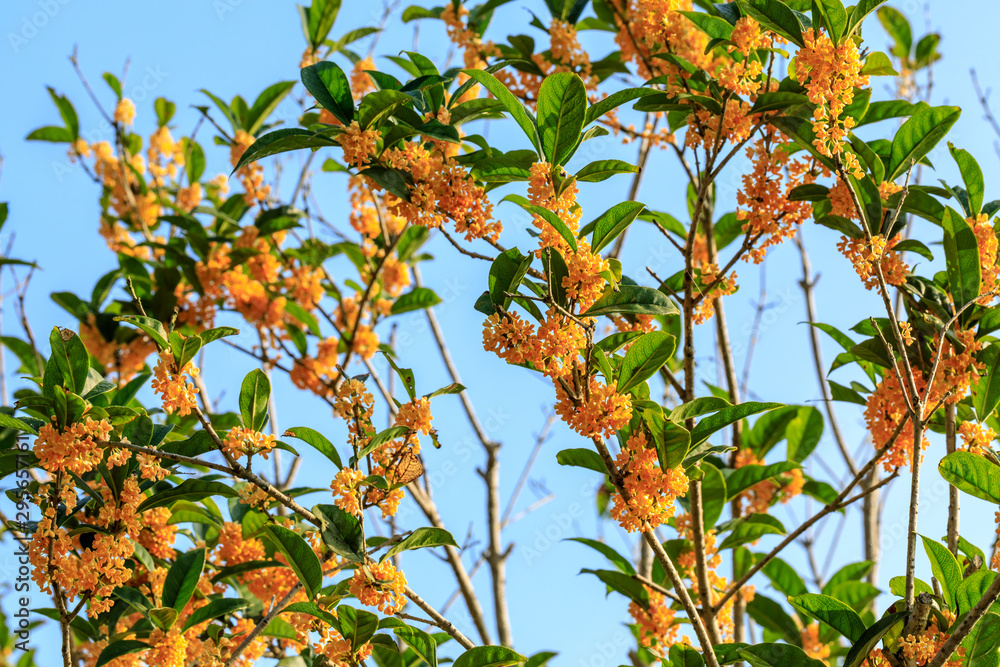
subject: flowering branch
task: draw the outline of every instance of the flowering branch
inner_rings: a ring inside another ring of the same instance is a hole
[[[950,658],[961,642],[1000,596],[1000,577],[996,577],[973,608],[969,612],[955,631],[945,642],[931,660],[927,663],[925,667],[943,667]]]

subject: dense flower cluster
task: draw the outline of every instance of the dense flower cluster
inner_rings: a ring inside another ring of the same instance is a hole
[[[996,439],[997,435],[992,428],[978,422],[968,421],[960,424],[958,432],[961,437],[967,451],[978,454],[989,450],[992,442]]]
[[[764,480],[742,492],[737,497],[741,516],[753,513],[766,513],[774,502],[787,503],[794,497],[800,494],[806,480],[800,468],[796,468],[790,471],[769,479]],[[734,465],[737,469],[749,465],[761,465],[762,463],[751,449],[745,448],[737,452]]]
[[[177,369],[173,354],[168,351],[162,351],[154,370],[154,378],[151,384],[152,388],[161,398],[163,408],[166,412],[183,416],[190,414],[196,406],[195,396],[199,391],[189,382],[185,376],[196,377],[200,371],[190,361],[186,363],[183,369]]]
[[[46,424],[41,427],[33,450],[42,467],[51,472],[66,471],[80,475],[94,469],[101,461],[104,450],[97,442],[109,440],[113,426],[106,420],[87,419],[73,424],[61,431],[53,424]]]
[[[860,74],[863,65],[855,41],[845,38],[840,45],[835,45],[825,33],[809,29],[803,32],[804,47],[798,50],[795,58],[793,76],[804,85],[811,102],[817,105],[814,115],[813,129],[816,137],[813,143],[819,153],[828,157],[842,154],[846,170],[860,177],[860,167],[855,156],[843,149],[844,142],[855,122],[853,118],[844,115],[844,110],[854,100],[854,88],[868,86],[868,77]]]
[[[265,434],[240,426],[231,429],[227,434],[223,442],[223,450],[237,460],[243,456],[251,457],[256,454],[260,454],[267,460],[269,451],[275,447],[275,436],[271,434]]]
[[[413,178],[413,184],[409,186],[410,202],[393,197],[388,205],[388,210],[412,223],[431,228],[441,227],[446,218],[454,219],[456,232],[463,234],[467,240],[483,238],[496,241],[502,229],[502,225],[492,218],[492,205],[482,189],[469,175],[466,168],[436,148],[432,149],[420,142],[408,142],[401,148],[393,148],[384,152],[382,159],[386,165],[409,172]],[[368,184],[375,191],[382,189],[372,182]]]
[[[392,615],[401,610],[406,603],[406,579],[403,573],[395,569],[391,562],[387,560],[380,563],[372,563],[356,569],[350,583],[350,591],[363,605],[377,607],[383,614]]]
[[[843,235],[836,248],[849,259],[867,289],[873,290],[879,286],[876,265],[880,268],[887,285],[899,286],[905,282],[909,267],[902,259],[900,252],[892,249],[902,240],[901,235],[897,235],[887,242],[883,236],[875,235],[868,242],[863,238],[849,238]]]
[[[630,602],[628,610],[638,627],[640,643],[660,658],[665,658],[670,647],[678,641],[679,624],[675,620],[676,613],[667,603],[666,597],[661,593],[647,586],[646,590],[649,597],[649,606],[647,610],[635,601]]]
[[[781,140],[780,134],[775,131],[767,133],[747,149],[747,157],[753,161],[753,171],[742,176],[742,187],[737,193],[737,217],[743,221],[743,231],[759,239],[744,258],[759,264],[765,257],[767,249],[794,237],[801,223],[812,215],[812,208],[807,201],[789,201],[788,196],[794,188],[814,181],[810,161],[806,159],[791,159],[791,145]]]
[[[629,497],[627,503],[618,492],[614,494],[611,516],[619,522],[625,530],[632,532],[644,529],[645,524],[655,528],[669,520],[674,514],[674,502],[676,498],[685,494],[688,488],[688,479],[681,468],[662,470],[659,465],[656,449],[647,442],[645,433],[641,432],[631,435],[626,444],[617,457],[615,463],[622,477],[624,487]]]
[[[1000,274],[1000,267],[997,263],[998,255],[998,241],[994,228],[986,214],[981,214],[977,217],[966,219],[976,236],[981,268],[981,277],[980,297],[977,301],[978,304],[985,306],[991,305],[1000,293],[1000,283],[997,278]]]

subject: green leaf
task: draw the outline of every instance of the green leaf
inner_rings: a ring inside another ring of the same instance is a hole
[[[354,103],[348,79],[342,69],[332,61],[327,60],[316,63],[301,70],[300,75],[303,84],[321,106],[331,112],[344,126],[348,126],[354,118]]]
[[[727,493],[726,480],[720,471],[710,463],[702,462],[701,467],[704,476],[702,480],[702,492],[703,518],[706,528],[710,529],[714,527],[726,506]]]
[[[157,345],[162,350],[167,350],[171,347],[168,342],[168,337],[165,329],[160,321],[149,317],[129,315],[127,316],[118,316],[113,319],[116,321],[122,321],[131,324],[146,333]]]
[[[746,606],[747,613],[762,627],[777,633],[789,644],[801,646],[801,637],[798,626],[789,614],[782,608],[780,604],[761,594],[757,593],[754,597]]]
[[[670,667],[703,667],[705,663],[700,653],[690,646],[681,643],[677,643],[670,646],[669,653]]]
[[[429,548],[446,545],[460,548],[450,533],[445,529],[433,527],[419,527],[404,539],[394,545],[380,559],[384,560],[404,551],[425,548]]]
[[[354,562],[363,562],[364,556],[363,532],[360,523],[356,517],[333,505],[318,505],[312,508],[313,513],[321,520],[321,535],[324,542],[334,553]]]
[[[770,534],[784,535],[786,531],[783,525],[778,519],[766,514],[751,514],[740,521],[719,547],[720,551],[756,541],[765,535]]]
[[[723,18],[702,12],[684,11],[678,12],[685,16],[703,32],[711,38],[716,39],[729,40],[733,31],[733,26]]]
[[[866,16],[876,9],[887,0],[859,0],[859,2],[855,5],[851,11],[845,35],[849,37],[857,32]]]
[[[580,543],[590,547],[605,556],[610,561],[622,572],[628,575],[635,575],[635,570],[630,561],[612,548],[603,542],[587,538],[568,538],[568,541],[572,541]]]
[[[328,458],[339,469],[344,468],[339,454],[332,443],[324,436],[318,432],[310,428],[304,427],[294,427],[284,432],[283,437],[293,437],[307,443]]]
[[[283,609],[280,613],[303,613],[311,615],[324,621],[328,624],[335,628],[339,628],[339,622],[336,616],[335,616],[321,607],[315,602],[305,601],[290,604]]]
[[[1000,401],[1000,346],[991,345],[984,349],[979,361],[985,364],[985,369],[978,374],[978,378],[972,388],[972,401],[976,411],[976,415],[979,421],[984,421],[993,415]]]
[[[209,620],[231,614],[248,607],[251,604],[246,600],[238,598],[225,598],[214,600],[194,611],[184,624],[182,631],[186,631],[194,626]]]
[[[441,303],[441,299],[432,289],[424,287],[415,287],[414,289],[402,295],[395,300],[391,308],[391,314],[396,315],[416,310],[426,309]]]
[[[161,630],[168,630],[176,623],[179,613],[176,609],[165,607],[151,609],[149,613],[149,617],[152,623]]]
[[[822,17],[822,21],[835,45],[841,44],[843,36],[847,26],[848,20],[847,12],[840,0],[813,0],[813,15],[815,20],[817,13]]]
[[[393,628],[393,633],[399,638],[422,660],[430,667],[436,667],[437,663],[437,657],[436,653],[437,643],[431,635],[421,630],[407,626]]]
[[[283,554],[303,585],[310,599],[314,599],[322,587],[323,575],[322,566],[311,546],[297,533],[281,525],[268,524],[264,529],[280,552]]]
[[[592,162],[586,165],[575,174],[575,177],[578,182],[601,182],[615,175],[629,173],[638,173],[639,167],[630,163],[621,160],[613,159],[606,159]]]
[[[676,423],[680,423],[686,420],[705,414],[718,411],[731,406],[730,402],[723,398],[715,396],[707,396],[693,399],[674,408],[669,415],[670,420]]]
[[[361,100],[357,112],[357,118],[359,125],[362,130],[379,128],[383,124],[401,107],[411,105],[414,100],[408,94],[395,90],[385,89],[368,94]]]
[[[902,611],[883,617],[865,631],[859,639],[855,642],[844,660],[843,667],[859,667],[867,658],[871,651],[878,643],[896,624],[901,622],[909,616],[909,612]]]
[[[962,580],[962,570],[955,556],[943,545],[926,537],[921,536],[922,541],[935,577],[941,583],[945,600],[950,609],[955,609],[955,592]]]
[[[672,358],[676,347],[676,336],[660,331],[652,331],[644,334],[632,343],[625,355],[619,368],[616,392],[623,394],[644,382],[658,372],[661,367]]]
[[[491,302],[504,310],[508,309],[513,298],[506,295],[506,292],[515,293],[528,270],[532,260],[532,255],[523,256],[517,248],[512,248],[501,253],[494,259],[489,272],[489,293]]]
[[[595,452],[591,450],[582,448],[574,448],[560,451],[557,455],[557,461],[560,465],[586,468],[602,474],[607,474],[607,471],[600,456]]]
[[[891,7],[885,6],[878,9],[877,16],[885,30],[894,41],[892,52],[897,58],[908,58],[912,50],[912,33],[910,25],[905,15]]]
[[[966,665],[971,666],[985,665],[995,667],[997,663],[997,649],[1000,644],[1000,616],[988,611],[973,627],[960,645],[965,648]]]
[[[594,222],[594,229],[591,246],[594,253],[598,252],[609,244],[623,232],[636,218],[644,209],[644,205],[634,201],[627,201],[615,205],[600,215]]]
[[[582,80],[577,74],[570,72],[558,72],[544,78],[539,89],[537,103],[537,120],[543,154],[552,166],[563,165],[569,160],[580,140],[580,136],[584,123],[587,104],[586,88]]]
[[[458,657],[453,663],[453,667],[504,667],[524,662],[527,658],[506,647],[494,646],[480,646],[469,650]]]
[[[799,465],[792,461],[783,461],[768,465],[760,465],[754,464],[735,469],[727,478],[727,491],[731,500],[744,491],[763,481],[768,480],[795,469],[799,469]]]
[[[119,640],[108,644],[102,651],[95,664],[95,667],[102,667],[120,657],[127,655],[141,652],[150,648],[149,644],[136,640]]]
[[[898,72],[894,68],[888,56],[881,52],[876,51],[869,54],[860,73],[861,75],[870,76],[898,76]]]
[[[898,129],[892,142],[886,180],[894,181],[910,168],[911,161],[915,164],[928,154],[947,133],[961,115],[961,108],[950,106],[931,107],[924,103],[920,103],[910,118]]]
[[[770,581],[774,588],[788,597],[797,596],[807,592],[806,585],[796,570],[782,559],[775,557],[770,560],[761,570]],[[763,556],[763,554],[755,554],[755,556]]]
[[[712,434],[733,423],[743,419],[751,415],[783,407],[783,404],[777,403],[748,402],[724,408],[714,414],[699,421],[692,432],[692,448],[708,439]]]
[[[358,452],[357,457],[359,461],[363,459],[369,454],[377,449],[384,444],[396,438],[404,437],[411,430],[405,426],[392,426],[378,433],[370,439],[366,445]]]
[[[988,588],[993,582],[997,575],[994,571],[986,570],[980,570],[971,574],[959,583],[954,592],[955,606],[952,610],[959,618],[969,612],[984,596]]]
[[[982,170],[973,156],[967,151],[963,149],[958,149],[949,141],[948,146],[951,154],[959,167],[965,188],[969,198],[970,217],[978,216],[981,212],[985,191],[985,183]]]
[[[373,637],[379,626],[378,616],[370,612],[341,604],[337,609],[337,613],[340,631],[343,636],[350,644],[352,654],[356,652]]]
[[[166,607],[170,607],[178,612],[182,611],[194,593],[200,579],[205,563],[205,549],[203,548],[180,554],[168,571],[163,585],[162,604]]]
[[[157,493],[143,501],[136,510],[139,513],[158,507],[169,505],[178,500],[188,500],[193,502],[213,496],[235,497],[239,495],[237,491],[229,485],[220,482],[191,479],[187,479],[177,486]]]
[[[965,219],[949,207],[945,209],[942,225],[944,229],[944,244],[949,285],[957,306],[963,306],[979,297],[982,277],[977,237]]]
[[[261,431],[267,423],[269,414],[270,382],[264,372],[259,369],[254,369],[244,378],[239,395],[239,402],[241,417],[244,426],[254,431]]]
[[[75,140],[71,131],[65,127],[51,126],[45,126],[34,130],[25,137],[25,141],[44,141],[56,143],[71,143]]]
[[[938,468],[940,473],[944,479],[957,488],[975,497],[985,500],[994,505],[1000,504],[1000,467],[981,456],[965,451],[959,451],[946,455],[940,462]]]
[[[540,151],[541,146],[536,121],[520,101],[492,74],[483,70],[467,69],[461,71],[486,88],[495,97],[496,97],[522,130],[531,142],[536,151]]]
[[[582,316],[587,317],[594,317],[616,313],[633,314],[672,315],[679,312],[676,306],[661,292],[655,289],[643,286],[623,284],[619,286],[619,292],[609,290],[596,301]]]
[[[738,4],[743,14],[749,16],[765,27],[780,35],[789,41],[800,47],[804,45],[802,33],[802,25],[795,13],[785,4],[776,0],[738,0]]]
[[[631,599],[645,609],[649,609],[649,594],[644,584],[639,581],[632,576],[618,571],[582,569],[579,574],[593,574],[611,589]]]
[[[233,169],[233,173],[248,164],[273,155],[305,148],[315,149],[339,145],[335,140],[322,134],[299,128],[285,128],[271,132],[260,137],[242,154],[238,163]]]
[[[890,578],[890,593],[901,598],[905,597],[905,590],[906,576],[899,576]],[[919,579],[914,579],[915,596],[924,593],[935,594],[931,586]]]
[[[576,238],[565,222],[554,212],[542,206],[531,204],[522,204],[522,208],[531,213],[540,217],[553,227],[567,243],[575,254],[578,250],[578,246]]]
[[[764,643],[744,648],[738,650],[739,656],[746,660],[750,667],[827,667],[825,662],[811,658],[800,648],[794,645],[775,643]]]
[[[827,595],[806,593],[788,598],[789,603],[798,610],[828,625],[852,642],[857,642],[866,629],[866,625],[859,614],[847,604]]]
[[[805,94],[783,91],[775,91],[761,94],[757,99],[751,109],[751,113],[759,113],[786,109],[790,107],[809,103],[809,98]],[[796,187],[796,189],[807,188],[807,186],[823,187],[816,184],[808,184]],[[789,200],[795,201],[789,196]]]
[[[294,87],[295,81],[282,81],[270,86],[260,93],[249,111],[247,119],[247,132],[254,135],[261,127],[270,115]]]
[[[586,110],[585,121],[585,125],[589,125],[604,115],[624,104],[632,100],[649,95],[657,95],[662,92],[651,88],[641,87],[643,88],[628,88],[614,92],[607,97],[595,103]]]

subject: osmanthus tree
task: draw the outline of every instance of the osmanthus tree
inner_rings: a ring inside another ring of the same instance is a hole
[[[33,580],[53,601],[35,612],[60,624],[63,665],[251,665],[271,658],[290,666],[437,664],[453,657],[456,667],[547,663],[555,654],[520,655],[511,634],[497,453],[459,379],[433,308],[441,299],[421,280],[422,246],[435,235],[451,261],[490,262],[489,281],[468,317],[496,357],[551,382],[557,416],[580,436],[557,460],[602,478],[597,509],[637,538],[635,553],[621,554],[595,538],[578,537],[604,565],[588,571],[627,601],[635,665],[929,666],[1000,665],[999,560],[958,535],[959,491],[1000,505],[1000,468],[993,450],[1000,399],[997,241],[981,169],[969,152],[949,145],[963,183],[921,186],[916,175],[961,111],[920,101],[919,74],[938,59],[936,34],[915,42],[905,16],[872,0],[845,8],[839,0],[746,0],[714,5],[701,0],[546,0],[528,26],[549,48],[519,34],[500,45],[484,35],[505,1],[410,8],[387,19],[442,21],[465,64],[443,72],[417,51],[387,56],[395,75],[351,50],[377,28],[330,37],[340,2],[316,0],[300,12],[307,43],[299,77],[227,103],[208,92],[197,126],[179,140],[172,133],[173,102],[155,100],[156,129],[145,139],[133,130],[136,109],[113,74],[93,100],[115,129],[114,142],[86,143],[71,100],[51,91],[63,124],[36,129],[28,139],[63,143],[100,189],[100,232],[119,260],[87,296],[62,291],[52,297],[79,321],[78,331],[54,328],[45,344],[22,317],[25,338],[3,337],[28,382],[2,416],[0,470],[15,481],[17,512],[5,525],[29,552]],[[725,320],[724,299],[737,290],[735,269],[748,270],[810,220],[842,233],[839,249],[885,308],[845,332],[811,321],[843,348],[832,367],[855,366],[866,382],[827,383],[817,332],[812,338],[826,417],[815,406],[743,401]],[[491,591],[484,602],[432,496],[425,468],[436,465],[431,409],[442,394],[456,394],[482,445],[486,524],[481,532]],[[819,586],[781,558],[821,518],[861,502],[870,560],[849,564]],[[578,190],[615,176],[638,191],[641,172],[655,148],[675,157],[688,182],[662,184],[688,205],[687,221],[628,200],[584,212]],[[878,523],[871,497],[899,475],[911,483],[906,562],[885,563],[893,604],[875,612]],[[428,392],[385,336],[395,315],[423,309],[453,384]],[[407,550],[439,549],[476,631],[468,638],[426,599],[448,589],[415,591],[405,580]],[[345,423],[346,443],[306,426],[275,430],[270,378],[279,372]],[[226,344],[257,360],[230,412],[213,403],[197,366]],[[943,529],[917,525],[921,463],[935,465],[952,485],[945,542],[919,536]],[[629,226],[649,222],[676,251],[669,276],[619,261]],[[345,220],[322,215],[312,196],[312,164],[345,175],[352,205]],[[803,474],[803,464],[819,444],[827,421],[851,478],[841,488]],[[695,382],[695,326],[714,327],[726,386],[702,391]],[[862,405],[873,447],[855,462],[836,427],[834,401]],[[608,159],[566,169],[585,142],[611,132],[638,143],[637,163]],[[291,196],[281,200],[261,161],[289,151],[310,151]],[[329,489],[296,488],[297,448],[312,447],[334,466]],[[533,224],[531,247],[507,248],[496,202],[523,207]],[[744,151],[751,163],[732,212],[716,212],[716,183]],[[770,510],[805,495],[819,500],[822,508],[797,525],[785,527]],[[861,27],[877,13],[895,42],[891,57],[865,48]],[[234,176],[205,177],[205,146],[227,146]],[[927,257],[940,241],[946,270],[927,276],[914,272],[903,253]],[[274,110],[296,89],[302,105],[298,126],[275,129]],[[503,152],[469,129],[495,122],[520,143]],[[900,98],[873,102],[870,77],[899,75]],[[581,49],[577,30],[611,33],[601,58]],[[424,519],[402,527],[393,518],[401,502],[413,502]],[[935,577],[930,584],[915,578],[916,560],[927,557]],[[913,216],[933,222],[923,239],[908,236]],[[255,345],[233,342],[231,323],[255,334]],[[376,355],[385,356],[400,384],[379,375]],[[747,617],[762,628],[762,643],[748,642]],[[783,537],[769,552],[752,548],[770,534]],[[331,245],[312,232],[320,225],[343,239]],[[619,120],[630,108],[642,116],[638,129]],[[765,581],[788,601],[753,592]],[[944,445],[928,449],[931,432],[943,434]]]

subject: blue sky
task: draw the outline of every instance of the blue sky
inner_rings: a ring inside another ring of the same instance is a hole
[[[76,0],[12,2],[0,22],[0,74],[7,100],[0,125],[0,200],[10,202],[11,214],[3,235],[15,237],[14,256],[38,261],[42,268],[33,281],[27,311],[40,337],[54,325],[73,326],[71,318],[48,299],[49,292],[67,290],[87,295],[95,280],[113,266],[113,257],[98,235],[98,190],[80,170],[68,164],[63,147],[23,141],[33,128],[57,122],[58,115],[44,88],[49,84],[75,101],[85,138],[110,137],[66,58],[78,46],[81,65],[106,106],[114,104],[100,77],[105,70],[119,74],[130,60],[124,91],[138,103],[137,130],[146,135],[154,128],[153,99],[162,95],[178,103],[175,136],[190,131],[198,115],[189,105],[208,103],[198,90],[205,87],[226,100],[239,93],[250,100],[271,82],[298,79],[298,63],[305,44],[294,3],[226,0],[198,3],[86,3]],[[600,557],[564,538],[600,534],[617,548],[629,549],[617,525],[594,523],[594,474],[555,465],[556,451],[586,444],[566,429],[556,427],[514,512],[551,493],[555,498],[513,525],[504,536],[515,544],[509,567],[511,615],[517,648],[527,654],[546,649],[561,651],[556,665],[605,665],[624,661],[629,640],[621,625],[627,604],[619,595],[605,599],[599,582],[576,574],[581,567],[605,567]],[[423,266],[424,278],[445,301],[437,309],[463,378],[491,437],[502,442],[502,498],[509,497],[553,397],[550,385],[520,369],[507,367],[480,348],[481,326],[471,306],[486,284],[486,265],[460,256],[441,239],[428,246],[439,261]],[[986,201],[997,198],[998,158],[967,73],[978,64],[984,86],[999,85],[991,23],[970,18],[989,6],[984,1],[960,0],[929,4],[930,28],[942,32],[944,60],[935,67],[934,104],[957,104],[965,110],[949,139],[978,157],[988,184]],[[815,401],[819,396],[808,347],[798,252],[789,244],[772,251],[766,264],[767,308],[752,362],[752,397],[791,403]],[[444,446],[427,454],[436,498],[447,525],[461,542],[470,531],[474,538],[464,559],[470,565],[484,546],[482,484],[471,470],[485,459],[452,396],[435,400],[435,422]],[[819,319],[845,330],[881,308],[878,301],[861,287],[851,267],[834,249],[839,235],[810,223],[804,229],[818,281]],[[448,383],[421,314],[399,317],[400,357],[415,370],[421,394]],[[737,269],[741,291],[725,303],[740,369],[744,367],[749,333],[760,292],[760,268],[740,263]],[[652,208],[683,215],[684,181],[668,154],[652,158],[637,198]],[[276,383],[280,427],[305,425],[325,431],[337,445],[343,440],[325,405],[303,398],[279,378]],[[905,554],[906,480],[892,487],[886,508],[882,587],[887,590],[889,576],[901,573]],[[622,261],[640,281],[647,265],[666,275],[679,269],[669,244],[648,230],[636,226]],[[403,560],[410,584],[435,606],[441,606],[454,589],[446,570],[428,554],[416,553]],[[210,391],[232,408],[240,380],[251,365],[216,344],[204,371]],[[832,567],[861,559],[858,514],[852,509],[841,533],[832,519],[816,541],[821,560],[832,552]],[[947,488],[931,464],[926,469],[920,531],[936,538],[943,533]],[[543,2],[514,2],[500,10],[487,36],[497,40],[515,32],[529,32],[527,7],[544,16]],[[994,537],[991,510],[979,501],[964,498],[963,536],[986,549]],[[342,219],[346,204],[344,176],[318,173],[314,187],[327,218]],[[585,222],[628,195],[626,178],[584,188]],[[345,2],[331,36],[379,22],[380,2]],[[570,167],[605,156],[634,160],[635,148],[608,137],[594,140]],[[426,22],[419,25],[418,48],[442,64],[449,54],[442,25]],[[495,210],[505,224],[503,244],[527,246],[526,219],[505,203]],[[380,39],[379,52],[413,47],[415,26],[394,21]],[[720,183],[718,213],[733,209],[735,186],[748,161],[736,158]],[[860,411],[842,404],[837,409],[847,437],[867,457]],[[718,384],[712,349],[712,326],[700,330],[699,378]],[[334,471],[310,456],[298,481],[304,485],[326,488]],[[958,179],[947,150],[940,147],[930,156],[939,171],[925,173],[925,181]],[[199,134],[209,158],[207,174],[228,172],[227,154]],[[916,35],[924,34],[924,5],[909,0],[892,4],[912,18]],[[490,139],[507,148],[521,147],[511,125],[492,127]],[[48,633],[37,633],[34,640],[45,665],[56,656]],[[779,515],[788,525],[812,511],[801,499]],[[589,33],[585,38],[599,56],[611,49],[609,35]],[[807,571],[801,548],[792,545],[783,555],[802,572]],[[281,191],[290,191],[292,176],[304,155],[288,160]],[[875,20],[867,27],[873,48],[884,48],[884,36]],[[819,454],[839,471],[832,441],[825,437]],[[474,581],[489,609],[489,581],[483,568]],[[458,604],[448,614],[468,635],[474,634]],[[0,555],[0,571],[11,568],[9,541]],[[4,333],[14,333],[10,309],[4,309]],[[942,445],[936,438],[927,460],[936,461]],[[826,480],[827,474],[814,462],[808,472]],[[885,94],[886,80],[875,80],[876,96]],[[824,340],[827,365],[837,351]],[[929,569],[921,555],[919,570],[929,578]],[[411,506],[409,527],[420,525]],[[773,542],[765,539],[757,548],[766,551]]]

